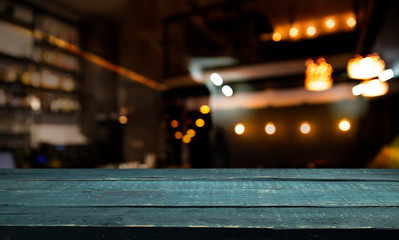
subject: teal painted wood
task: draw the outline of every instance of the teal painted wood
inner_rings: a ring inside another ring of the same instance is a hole
[[[399,170],[391,169],[197,169],[181,170],[174,169],[130,170],[82,169],[15,169],[13,170],[0,170],[0,227],[23,227],[33,226],[62,227],[73,226],[139,228],[137,227],[222,228],[293,230],[314,229],[374,229],[399,230]]]
[[[399,173],[395,170],[389,169],[56,169],[36,169],[33,171],[27,171],[27,169],[16,169],[0,170],[0,180],[22,180],[20,181],[30,180],[34,181],[39,180],[56,180],[71,181],[90,180],[94,181],[98,180],[117,181],[124,180],[128,181],[145,180],[161,180],[177,181],[184,180],[191,181],[204,180],[213,181],[224,180],[239,181],[243,179],[250,179],[254,181],[277,180],[284,180],[288,181],[293,180],[311,180],[322,181],[326,180],[337,181],[345,181],[349,180],[360,181],[399,181]]]

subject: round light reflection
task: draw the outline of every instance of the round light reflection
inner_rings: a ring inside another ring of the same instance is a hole
[[[313,26],[309,26],[306,31],[307,35],[310,36],[314,36],[316,33],[316,28]]]
[[[330,18],[326,20],[325,25],[328,29],[331,29],[335,27],[335,23],[334,19]]]
[[[346,119],[342,119],[339,124],[339,128],[340,130],[345,132],[349,130],[351,126],[349,121]]]
[[[210,107],[207,105],[202,105],[200,108],[200,112],[203,114],[208,114],[210,111]]]
[[[125,116],[123,115],[119,117],[119,122],[122,124],[126,124],[128,122],[128,118]]]
[[[216,73],[212,73],[210,77],[210,80],[215,84],[213,85],[220,86],[223,84],[223,80],[221,76],[220,75]]]
[[[205,121],[202,119],[198,119],[195,121],[195,125],[198,127],[203,127],[205,125]]]
[[[222,93],[227,97],[231,97],[233,94],[233,90],[230,86],[226,85],[222,87]]]
[[[309,134],[311,129],[310,124],[307,122],[303,122],[300,127],[300,129],[301,133],[305,134]]]
[[[179,122],[176,120],[172,120],[170,124],[172,128],[177,128],[179,126]]]
[[[273,123],[270,122],[266,124],[265,128],[265,132],[270,135],[274,134],[276,130],[276,129]]]
[[[243,124],[241,123],[240,123],[235,126],[235,130],[236,134],[241,135],[245,132],[245,128]]]
[[[296,27],[292,27],[289,31],[289,33],[290,37],[294,38],[298,36],[299,32],[299,31]]]
[[[353,17],[349,17],[346,22],[349,27],[351,28],[355,26],[356,25],[356,21]]]
[[[278,42],[282,39],[282,37],[280,33],[277,32],[273,34],[272,37],[273,41]]]

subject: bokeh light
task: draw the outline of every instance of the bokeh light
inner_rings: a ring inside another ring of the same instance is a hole
[[[119,117],[119,122],[122,124],[126,124],[128,122],[128,118],[125,116],[123,115]]]
[[[226,85],[224,87],[223,85],[222,92],[226,97],[231,97],[233,94],[233,90],[230,86]]]
[[[265,132],[270,135],[274,134],[276,130],[276,129],[275,125],[271,122],[268,122],[265,127]]]
[[[335,27],[335,23],[336,24],[334,19],[330,18],[326,20],[325,25],[328,29],[333,29]]]
[[[217,86],[221,86],[223,84],[223,80],[221,76],[220,75],[216,73],[212,73],[210,76],[210,80],[214,83],[213,84]]]
[[[210,111],[210,107],[207,105],[202,105],[200,108],[200,112],[203,114],[208,114]]]
[[[185,143],[190,143],[191,141],[191,136],[187,135],[185,135],[182,137],[182,141]]]
[[[177,132],[176,131],[174,135],[175,139],[181,139],[183,136],[182,132],[178,131]]]
[[[239,135],[241,135],[245,132],[245,128],[243,124],[242,123],[238,123],[235,127],[235,133]]]
[[[170,124],[172,128],[177,128],[179,126],[179,122],[176,120],[172,120]]]
[[[307,35],[310,36],[314,36],[316,33],[316,28],[313,26],[309,26],[306,31]]]
[[[187,130],[187,135],[191,137],[194,137],[196,134],[195,130],[191,129]]]
[[[345,132],[349,130],[351,126],[349,120],[345,119],[343,119],[339,122],[339,126],[338,124],[340,130]]]
[[[298,28],[294,27],[292,27],[289,31],[289,33],[290,37],[294,38],[298,36],[299,32]]]
[[[300,129],[301,133],[305,134],[309,134],[311,129],[310,124],[307,122],[302,122],[301,127],[300,125]]]
[[[277,32],[273,34],[272,37],[273,41],[278,42],[282,39],[282,37],[280,33]]]
[[[198,127],[203,127],[205,125],[205,121],[204,120],[200,118],[201,119],[198,119],[195,121],[195,125]]]
[[[352,28],[356,25],[356,21],[354,17],[349,17],[346,22],[347,25],[351,28]]]

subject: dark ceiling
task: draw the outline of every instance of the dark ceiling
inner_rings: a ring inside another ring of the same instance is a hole
[[[142,8],[143,13],[153,11],[157,14],[150,14],[152,19],[145,18],[145,14],[137,17],[137,21],[145,27],[147,21],[156,21],[159,27],[153,29],[153,36],[161,36],[161,40],[155,38],[156,43],[162,48],[162,77],[156,81],[162,81],[173,88],[189,86],[194,82],[190,77],[190,64],[193,59],[227,57],[233,59],[227,66],[218,64],[201,66],[201,71],[209,71],[213,69],[228,69],[232,70],[256,64],[264,64],[294,60],[298,59],[303,65],[303,59],[323,56],[352,55],[356,53],[368,53],[375,39],[388,6],[387,1],[365,0],[300,0],[285,0],[273,1],[251,0],[155,0],[146,1],[136,0],[131,1],[125,0],[102,1],[90,0],[85,1],[75,0],[54,0],[50,3],[42,0],[30,0],[30,2],[49,8],[50,5],[60,13],[76,21],[95,15],[106,17],[119,24],[126,24],[127,19],[132,19],[128,12],[133,8]],[[346,31],[338,31],[320,35],[310,38],[286,39],[276,42],[270,39],[271,34],[280,26],[293,25],[299,22],[305,23],[324,19],[329,16],[338,16],[349,12],[356,16],[357,25],[353,29]],[[266,74],[253,76],[249,73],[241,79],[235,79],[233,83],[250,82],[260,88],[272,84],[270,78],[278,79],[276,86],[284,87],[295,86],[303,82],[303,70],[288,75],[283,71],[279,74],[270,76]],[[340,74],[345,70],[342,64],[336,69],[335,74]],[[269,39],[263,37],[269,35]]]

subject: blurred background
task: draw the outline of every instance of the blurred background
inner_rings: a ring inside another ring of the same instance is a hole
[[[0,168],[293,168],[399,168],[399,38],[399,1],[355,0],[282,0],[276,1],[254,0],[55,0],[0,0]]]

